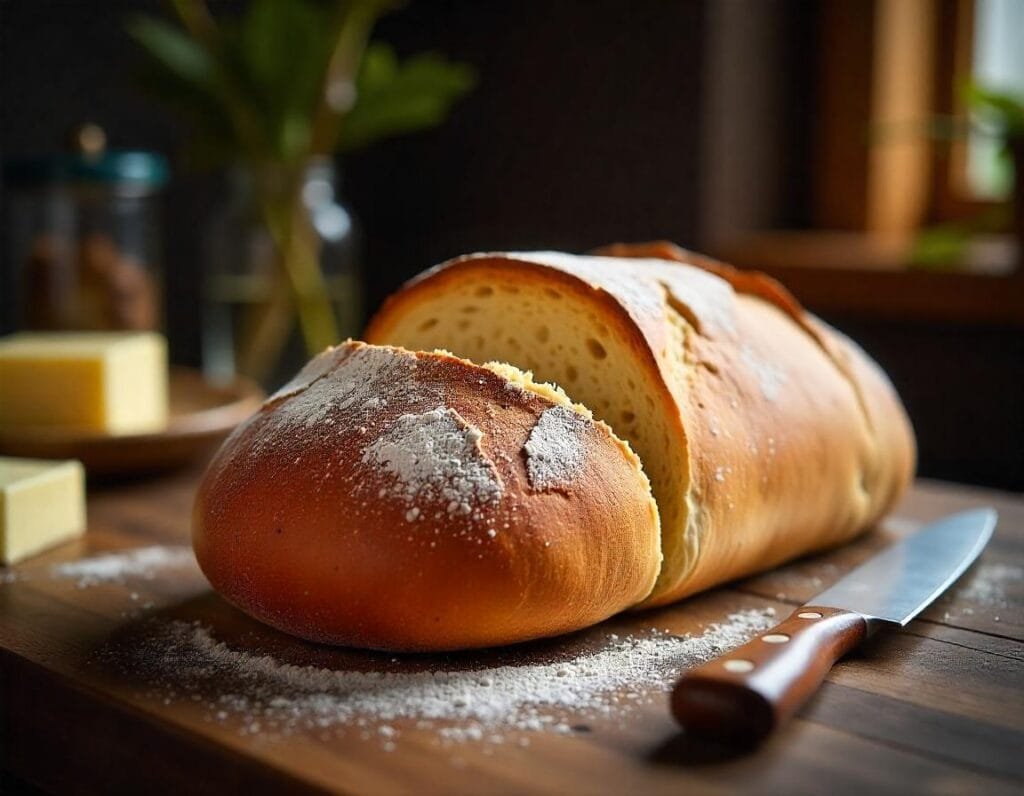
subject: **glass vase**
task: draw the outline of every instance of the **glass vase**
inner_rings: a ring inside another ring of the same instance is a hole
[[[358,333],[362,322],[362,285],[359,266],[358,239],[354,218],[338,197],[336,169],[327,158],[311,161],[293,175],[282,169],[236,169],[229,173],[227,197],[212,217],[205,245],[202,336],[204,371],[210,380],[224,382],[241,375],[253,378],[270,391],[288,379],[318,350]]]

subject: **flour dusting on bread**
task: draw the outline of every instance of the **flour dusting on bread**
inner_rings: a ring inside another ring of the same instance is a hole
[[[301,368],[299,372],[275,392],[263,403],[265,407],[279,400],[297,394],[325,376],[338,366],[350,353],[352,349],[351,345],[344,344],[334,347],[330,347],[314,357]]]
[[[563,468],[557,475],[574,486],[553,496],[529,487],[524,443],[543,413],[564,401],[567,417],[576,419],[569,397],[508,366],[506,376],[450,355],[349,342],[324,353],[287,390],[240,427],[213,460],[196,497],[196,559],[215,589],[258,620],[313,642],[398,651],[434,651],[487,647],[553,635],[598,622],[644,599],[655,582],[660,561],[659,516],[637,458],[605,425],[587,420],[583,435],[544,441]]]
[[[496,501],[502,495],[502,485],[495,467],[480,448],[481,432],[469,424],[453,409],[440,406],[427,412],[401,415],[393,426],[364,450],[362,462],[378,465],[395,479],[385,493],[411,504],[422,498],[445,501],[448,514],[470,514],[475,506]],[[416,519],[420,514],[409,512],[406,517]]]
[[[569,489],[582,470],[586,454],[582,437],[587,421],[572,409],[562,406],[556,406],[544,411],[538,419],[525,444],[527,471],[531,486],[538,491],[563,490]]]
[[[418,361],[412,353],[396,349],[349,343],[324,352],[307,365],[293,381],[271,398],[268,404],[278,401],[269,416],[270,421],[260,427],[253,449],[257,452],[303,430],[321,433],[343,419],[342,426],[351,427],[366,423],[390,401],[404,401],[411,395],[428,401],[440,399],[437,390],[418,383],[415,376]]]
[[[782,369],[759,357],[749,345],[743,344],[741,348],[741,357],[743,361],[756,375],[762,396],[767,400],[772,402],[778,399],[782,388],[788,380],[786,373]]]

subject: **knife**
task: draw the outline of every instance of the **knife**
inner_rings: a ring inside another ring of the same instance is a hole
[[[816,691],[833,665],[843,656],[881,628],[903,627],[942,594],[976,559],[992,535],[998,517],[992,508],[983,508],[951,515],[922,529],[883,550],[792,613],[785,621],[740,647],[685,674],[674,689],[671,705],[674,716],[689,734],[721,740],[759,741],[788,720]]]

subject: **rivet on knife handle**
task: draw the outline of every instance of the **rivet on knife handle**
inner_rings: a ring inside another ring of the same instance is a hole
[[[677,685],[672,697],[672,711],[686,731],[707,737],[752,741],[760,740],[789,719],[816,691],[835,662],[860,643],[867,636],[868,624],[861,614],[834,608],[802,606],[779,625],[729,653],[688,672]]]

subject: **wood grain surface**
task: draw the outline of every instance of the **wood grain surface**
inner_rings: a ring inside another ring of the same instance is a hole
[[[856,543],[657,611],[627,615],[569,638],[444,660],[461,665],[524,662],[594,646],[609,633],[644,633],[653,628],[694,635],[738,610],[775,608],[779,620],[887,542],[953,510],[994,504],[1001,518],[990,548],[950,593],[904,630],[876,635],[832,670],[818,695],[784,728],[755,750],[699,742],[680,733],[669,712],[668,696],[637,705],[622,720],[571,722],[572,732],[535,732],[528,746],[477,741],[440,745],[435,731],[399,721],[402,738],[393,748],[343,727],[326,732],[301,729],[274,738],[240,725],[236,717],[212,721],[206,702],[169,697],[143,674],[112,665],[111,656],[129,650],[151,618],[198,620],[235,648],[248,646],[291,663],[395,671],[424,667],[425,658],[374,655],[305,645],[255,623],[218,598],[192,564],[145,577],[88,586],[49,574],[54,564],[112,551],[155,545],[187,545],[194,472],[93,490],[89,505],[89,531],[85,537],[11,570],[0,570],[0,770],[47,791],[75,793],[333,793],[735,793],[1021,793],[1024,783],[1024,497],[921,481],[880,529]]]

